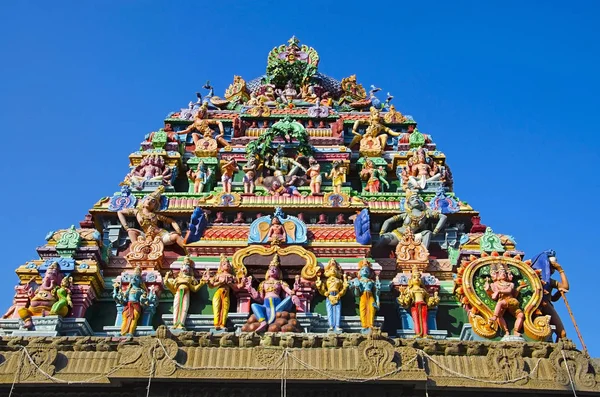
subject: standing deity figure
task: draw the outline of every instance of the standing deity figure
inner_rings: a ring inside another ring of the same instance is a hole
[[[230,262],[224,254],[221,254],[219,266],[216,274],[208,279],[208,287],[217,289],[212,298],[212,304],[214,316],[214,326],[216,330],[221,330],[226,328],[230,303],[230,296],[232,291],[237,291],[243,288],[243,276],[241,273],[239,277],[233,274],[233,268]]]
[[[234,173],[239,170],[236,160],[232,158],[225,163],[221,168],[221,172],[222,176],[221,179],[223,186],[223,192],[227,193],[231,193],[232,189],[232,182]]]
[[[505,333],[506,336],[510,335],[504,315],[506,311],[512,314],[516,319],[513,330],[513,335],[517,336],[521,336],[520,332],[523,325],[524,318],[524,314],[517,299],[519,291],[527,285],[523,284],[516,287],[512,280],[514,276],[506,264],[492,264],[490,271],[491,278],[493,282],[491,284],[488,276],[484,284],[484,289],[490,298],[497,302],[495,307],[494,314],[489,320],[491,323],[496,322]]]
[[[414,234],[416,242],[421,242],[428,249],[431,236],[440,232],[446,223],[447,216],[436,211],[430,210],[416,192],[410,190],[406,192],[405,210],[399,214],[387,219],[381,226],[380,237],[377,246],[396,246],[408,228]],[[438,219],[437,223],[432,232],[428,228],[428,223],[430,219]],[[389,232],[387,231],[393,224],[401,222],[401,226]]]
[[[28,288],[29,300],[29,306],[18,310],[19,317],[24,321],[24,327],[29,329],[33,327],[32,317],[45,316],[52,314],[58,315],[62,317],[66,316],[68,312],[68,305],[62,305],[56,312],[51,311],[58,300],[56,293],[57,288],[61,285],[62,275],[58,264],[55,262],[48,267],[40,285],[36,289]],[[29,284],[33,283],[34,279],[32,279]]]
[[[411,276],[406,287],[401,287],[399,296],[397,300],[400,305],[406,309],[410,309],[411,316],[413,320],[415,333],[416,337],[427,337],[429,331],[427,322],[428,314],[428,308],[432,308],[438,305],[440,301],[437,290],[431,297],[426,289],[422,279],[422,275],[417,266],[413,266]]]
[[[344,182],[345,182],[345,167],[342,166],[342,161],[337,160],[332,163],[332,167],[330,171],[326,176],[327,178],[332,180],[332,184],[333,192],[337,194],[341,194],[341,190]]]
[[[258,167],[256,158],[257,157],[253,156],[248,159],[248,162],[241,168],[245,174],[243,178],[244,193],[249,194],[253,194],[255,189],[255,180],[257,172],[257,167]]]
[[[370,332],[374,325],[375,316],[380,307],[380,294],[381,284],[378,277],[373,270],[371,264],[367,259],[363,259],[358,264],[359,271],[358,278],[350,280],[350,286],[353,290],[355,295],[360,297],[359,310],[362,328],[364,333]]]
[[[55,315],[61,313],[65,313],[60,315],[64,316],[68,311],[68,309],[73,307],[71,295],[71,291],[73,279],[72,277],[64,277],[61,282],[60,287],[56,288],[54,292],[57,301],[52,307],[50,313],[51,315]]]
[[[164,189],[161,185],[159,188],[142,199],[136,208],[119,211],[117,214],[121,224],[127,232],[132,243],[136,242],[139,237],[152,237],[159,236],[165,245],[177,244],[185,250],[186,250],[184,242],[179,225],[173,219],[157,213],[160,207],[161,195]],[[126,216],[135,216],[142,230],[140,230],[128,227],[127,223]],[[168,223],[172,226],[175,232],[169,232],[159,226],[159,222]]]
[[[120,283],[116,282],[113,286],[113,299],[119,304],[123,305],[122,320],[122,324],[120,332],[121,336],[133,336],[143,312],[143,307],[147,307],[151,305],[156,305],[158,300],[153,288],[147,289],[143,281],[141,269],[138,265],[133,273],[129,284],[125,290],[122,290]]]
[[[370,109],[370,115],[368,120],[356,120],[353,126],[352,132],[355,136],[349,146],[350,149],[360,141],[360,152],[367,152],[372,156],[380,155],[384,150],[387,142],[388,134],[394,136],[400,136],[401,134],[382,124],[381,120],[380,113],[376,108],[372,107]],[[360,124],[368,124],[365,133],[361,135],[358,131]]]
[[[542,314],[550,316],[550,324],[554,326],[554,330],[557,340],[566,338],[566,331],[561,319],[553,304],[561,298],[561,296],[569,291],[569,283],[562,266],[556,261],[556,254],[554,250],[547,250],[536,256],[532,261],[532,268],[541,271],[541,276],[543,287],[543,295],[540,307]],[[557,270],[560,277],[560,281],[550,278]],[[556,292],[552,293],[555,288]]]
[[[321,193],[322,177],[320,170],[320,165],[312,155],[309,159],[309,167],[306,172],[307,175],[310,179],[310,184],[311,194],[314,195]]]
[[[215,141],[224,148],[230,144],[224,139],[224,128],[222,122],[217,120],[207,119],[208,113],[208,103],[204,102],[197,113],[192,124],[182,131],[177,132],[178,136],[189,133],[196,130],[197,132],[192,133],[192,138],[197,148],[201,148],[204,144],[203,140],[207,142]],[[219,132],[217,136],[213,138],[213,130],[210,125],[217,125]]]
[[[326,304],[329,327],[329,331],[342,332],[340,321],[341,321],[341,299],[346,293],[349,285],[347,277],[344,273],[339,263],[332,258],[324,268],[324,275],[326,279],[324,283],[319,276],[316,280],[315,285],[320,294],[326,297]]]
[[[248,278],[246,282],[246,289],[250,292],[252,299],[258,302],[251,305],[252,311],[261,325],[255,331],[259,332],[264,330],[275,321],[277,313],[290,310],[293,305],[299,306],[301,303],[295,292],[300,288],[299,280],[299,276],[296,277],[296,281],[293,289],[289,288],[288,284],[281,279],[279,255],[275,254],[271,262],[265,275],[265,280],[259,284],[258,290],[254,289],[251,284],[252,279]],[[282,293],[285,294],[285,299],[281,298]]]
[[[386,172],[382,166],[376,168],[372,160],[367,158],[364,163],[363,167],[360,173],[360,178],[367,181],[364,190],[370,193],[377,193],[381,191],[381,185],[383,185],[387,188],[389,188],[389,184],[385,177]]]
[[[200,280],[195,279],[193,275],[193,269],[194,263],[189,257],[185,257],[177,277],[172,277],[171,271],[167,272],[163,281],[164,286],[174,295],[173,306],[173,324],[172,328],[177,329],[185,329],[185,324],[188,313],[190,297],[190,293],[198,291],[207,281],[205,276]]]
[[[194,183],[193,193],[199,193],[203,192],[205,186],[211,176],[210,170],[203,161],[199,161],[196,171],[190,169],[187,174],[189,180]]]
[[[401,177],[405,188],[417,189],[420,190],[425,189],[427,182],[440,180],[442,176],[440,167],[433,161],[428,162],[427,154],[425,149],[421,148],[414,152],[412,157],[408,162],[407,166],[402,169]]]

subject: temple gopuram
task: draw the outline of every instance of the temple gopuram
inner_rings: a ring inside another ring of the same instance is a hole
[[[124,173],[113,194],[99,199],[80,222],[48,233],[37,258],[17,266],[14,299],[0,321],[0,393],[13,397],[129,396],[397,396],[594,395],[600,392],[600,376],[581,339],[582,351],[573,342],[578,335],[567,335],[554,305],[564,305],[569,282],[553,250],[523,253],[510,235],[499,234],[483,223],[479,213],[454,192],[450,161],[413,117],[396,108],[392,95],[373,85],[365,87],[356,75],[336,79],[321,72],[319,52],[293,38],[268,52],[265,74],[250,80],[237,74],[219,97],[208,80],[188,105],[171,113],[149,133],[123,163]]]

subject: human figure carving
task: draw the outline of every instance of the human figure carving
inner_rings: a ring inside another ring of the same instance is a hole
[[[163,281],[164,286],[174,295],[173,304],[173,323],[172,328],[177,329],[185,329],[185,323],[187,318],[190,298],[190,293],[198,291],[202,286],[206,284],[208,275],[200,280],[197,280],[193,275],[193,269],[194,263],[189,257],[185,257],[177,277],[173,277],[170,271],[167,272]]]
[[[504,332],[507,337],[509,334],[508,326],[504,317],[506,311],[512,314],[516,319],[513,330],[513,335],[517,336],[521,336],[520,332],[522,328],[524,319],[524,314],[517,299],[519,291],[527,285],[523,284],[516,287],[512,280],[514,276],[506,264],[492,264],[490,272],[492,283],[487,277],[484,285],[484,289],[490,298],[497,302],[495,307],[494,314],[488,321],[497,323]]]

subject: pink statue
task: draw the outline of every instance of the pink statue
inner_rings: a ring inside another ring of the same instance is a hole
[[[33,325],[31,317],[46,316],[51,314],[53,305],[57,302],[56,290],[61,286],[62,275],[56,262],[50,265],[47,269],[41,284],[35,290],[31,286],[28,290],[30,299],[29,306],[25,308],[20,308],[18,311],[20,317],[24,322],[24,328],[31,328]],[[52,313],[61,316],[65,316],[68,312],[68,307],[64,307],[60,312]],[[31,279],[30,284],[34,281]]]
[[[239,168],[235,159],[231,159],[221,167],[221,171],[222,175],[221,179],[223,186],[223,191],[226,193],[231,193],[232,187],[232,182],[234,173],[238,171]]]
[[[163,158],[157,155],[153,155],[144,158],[138,166],[137,166],[126,176],[125,181],[132,185],[143,185],[144,182],[149,181],[159,181],[166,185],[170,185],[170,181],[172,176],[172,172],[170,168],[165,165]]]
[[[321,193],[322,176],[320,170],[320,165],[312,155],[309,159],[309,167],[307,170],[306,175],[310,178],[310,182],[311,194],[314,195]]]
[[[287,234],[283,226],[280,221],[278,217],[273,217],[271,221],[271,225],[269,229],[267,237],[269,241],[277,243],[285,243],[287,238]]]
[[[411,159],[408,160],[407,166],[403,169],[401,174],[404,188],[415,189],[421,190],[426,188],[427,182],[439,180],[442,178],[442,171],[435,161],[428,161],[426,150],[420,147],[414,154]]]
[[[521,289],[527,285],[522,284],[515,288],[515,284],[512,281],[513,275],[507,265],[503,264],[492,264],[490,272],[493,281],[490,285],[490,279],[487,278],[484,285],[484,289],[488,295],[492,300],[497,301],[493,315],[489,321],[496,321],[500,327],[504,330],[505,335],[509,335],[507,324],[503,317],[507,309],[516,319],[513,331],[513,335],[520,336],[520,331],[523,325],[524,318],[524,314],[516,297],[517,297]]]

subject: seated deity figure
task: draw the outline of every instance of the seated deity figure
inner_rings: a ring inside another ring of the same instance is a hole
[[[364,165],[360,173],[360,178],[367,181],[365,186],[364,191],[371,193],[377,193],[382,191],[382,185],[389,189],[389,184],[385,177],[386,173],[385,169],[381,166],[376,168],[372,160],[367,158],[364,163]]]
[[[221,330],[226,328],[230,304],[230,296],[232,291],[234,292],[238,291],[244,287],[243,274],[239,275],[233,275],[233,268],[230,262],[224,254],[221,254],[219,266],[216,274],[208,279],[208,287],[217,289],[212,298],[212,303],[214,318],[214,326],[216,330]]]
[[[344,273],[339,263],[332,258],[324,269],[325,282],[323,282],[319,276],[316,280],[315,286],[321,295],[326,296],[326,304],[329,327],[329,331],[338,332],[343,332],[340,324],[341,320],[341,299],[346,293],[349,285],[347,277]]]
[[[246,289],[250,292],[252,299],[258,302],[251,305],[252,312],[261,324],[256,330],[256,332],[264,331],[267,327],[275,321],[277,313],[290,310],[293,305],[299,306],[301,303],[295,292],[300,288],[299,281],[299,276],[297,276],[294,289],[290,289],[287,283],[281,280],[279,255],[275,254],[268,268],[264,281],[259,284],[258,290],[254,289],[251,284],[252,279],[248,278],[246,282]],[[282,294],[286,295],[282,300]]]
[[[121,336],[133,336],[137,327],[139,321],[143,314],[143,308],[152,305],[156,305],[158,300],[153,288],[146,288],[142,278],[141,267],[136,267],[132,276],[129,284],[125,290],[121,289],[121,284],[117,282],[113,286],[113,299],[119,304],[124,306],[122,314],[122,324],[120,332]]]
[[[120,210],[117,214],[121,224],[127,232],[132,243],[137,241],[138,237],[151,236],[159,236],[165,245],[177,244],[185,250],[186,249],[179,225],[173,219],[157,213],[160,208],[161,195],[164,189],[161,185],[157,190],[151,193],[142,199],[136,208]],[[142,230],[131,228],[127,225],[126,216],[135,216]],[[169,232],[159,226],[159,222],[167,223],[171,225],[175,232]]]
[[[276,90],[277,93],[281,102],[286,103],[292,102],[292,101],[301,97],[301,93],[297,91],[292,80],[288,80],[283,90]]]
[[[350,149],[356,144],[360,142],[360,153],[367,152],[369,156],[378,156],[385,150],[388,134],[394,136],[400,136],[401,134],[384,125],[381,121],[380,113],[376,108],[372,107],[370,109],[370,115],[368,120],[356,120],[353,126],[352,132],[355,136],[349,146]],[[368,124],[367,128],[364,134],[358,133],[359,124]]]
[[[520,290],[524,288],[527,284],[522,284],[516,287],[513,281],[513,275],[507,265],[503,264],[492,264],[490,272],[492,283],[490,283],[490,277],[486,278],[484,285],[484,289],[490,298],[497,302],[495,307],[494,314],[489,320],[491,322],[496,322],[508,337],[509,333],[508,327],[504,316],[506,311],[512,314],[516,319],[513,330],[513,335],[517,336],[521,336],[520,332],[522,328],[524,320],[524,314],[517,299]]]
[[[425,149],[421,148],[415,151],[411,159],[409,159],[407,166],[403,168],[401,176],[404,188],[416,189],[420,190],[425,189],[428,182],[440,180],[442,176],[439,166],[433,161],[427,162],[428,157]]]
[[[390,246],[395,247],[407,229],[411,230],[415,237],[415,242],[420,242],[428,249],[431,236],[440,232],[446,223],[447,216],[436,211],[430,210],[416,192],[410,190],[406,192],[405,210],[399,214],[387,219],[381,226],[380,237],[377,247]],[[428,228],[429,219],[438,219],[437,223],[432,232]],[[394,224],[401,221],[401,226],[389,232],[390,227]]]
[[[358,265],[359,269],[358,278],[350,280],[349,284],[357,297],[360,297],[359,310],[362,328],[362,333],[368,333],[373,328],[376,314],[380,307],[380,296],[381,284],[378,277],[373,270],[371,263],[366,259],[362,259]]]
[[[33,328],[32,317],[45,316],[55,314],[63,317],[67,315],[68,311],[68,305],[54,306],[60,299],[55,292],[61,287],[63,277],[58,264],[55,262],[48,267],[40,285],[35,288],[28,288],[29,299],[29,303],[28,307],[20,308],[18,311],[19,316],[24,322],[24,328]],[[65,291],[65,294],[61,293],[61,295],[67,295],[70,301],[70,291]],[[30,284],[34,281],[31,279]]]
[[[193,131],[197,131],[192,133],[192,138],[197,148],[205,145],[204,139],[208,145],[213,140],[217,142],[220,146],[225,147],[230,144],[224,139],[224,128],[222,122],[217,120],[208,119],[208,103],[204,103],[199,109],[192,124],[185,129],[176,133],[179,135],[187,134]],[[213,137],[214,132],[210,125],[216,125],[219,130],[219,134],[215,137]]]
[[[146,157],[125,177],[125,182],[137,187],[142,188],[144,183],[148,181],[157,181],[161,182],[165,185],[170,185],[172,174],[171,168],[170,168],[164,163],[164,159],[161,156],[155,155]]]
[[[269,161],[265,163],[266,168],[271,170],[275,179],[279,180],[282,185],[296,185],[297,175],[298,171],[301,170],[306,173],[307,169],[297,161],[291,158],[286,156],[284,146],[279,145],[276,152]]]
[[[437,290],[432,297],[425,288],[422,278],[422,275],[415,264],[412,271],[407,287],[401,287],[398,299],[398,303],[405,308],[410,310],[414,325],[414,332],[417,337],[427,337],[429,331],[427,322],[428,314],[428,309],[437,306],[440,301]]]
[[[185,324],[188,312],[190,297],[190,293],[198,291],[207,281],[207,277],[203,277],[200,281],[193,277],[193,269],[194,263],[189,257],[185,257],[177,277],[173,277],[171,271],[167,272],[163,281],[164,286],[174,295],[173,306],[173,323],[172,328],[177,329],[185,329]]]
[[[271,221],[271,225],[268,232],[267,239],[273,243],[277,244],[281,243],[285,243],[287,238],[287,234],[284,227],[278,217],[274,216]]]

